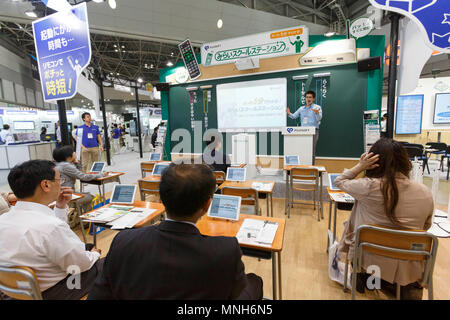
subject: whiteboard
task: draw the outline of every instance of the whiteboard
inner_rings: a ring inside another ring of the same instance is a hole
[[[402,96],[398,97],[397,103],[396,114],[396,119],[395,134],[421,134],[422,119],[423,105],[424,95],[410,95],[408,96]]]
[[[217,118],[219,131],[234,130],[242,129],[247,130],[251,129],[254,130],[281,129],[286,126],[287,118],[286,110],[287,102],[287,78],[274,78],[261,80],[240,82],[217,85]]]

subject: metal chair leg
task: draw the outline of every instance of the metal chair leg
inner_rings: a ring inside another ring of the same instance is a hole
[[[346,253],[345,261],[345,265],[344,282],[344,286],[343,290],[344,292],[348,292],[347,284],[348,270],[349,266],[348,261],[348,253]]]
[[[400,300],[400,290],[401,286],[397,283],[396,284],[396,299],[399,300]]]

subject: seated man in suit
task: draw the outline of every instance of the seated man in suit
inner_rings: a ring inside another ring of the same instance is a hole
[[[214,174],[208,166],[200,164],[171,164],[162,175],[160,186],[160,197],[165,206],[168,219],[155,226],[122,231],[114,238],[107,256],[102,273],[98,277],[87,299],[262,299],[262,279],[254,274],[245,274],[241,250],[235,237],[213,237],[201,235],[195,223],[207,212],[216,186]]]
[[[60,174],[52,162],[45,160],[30,160],[15,166],[8,175],[8,182],[18,201],[10,210],[0,216],[0,266],[25,266],[30,268],[35,272],[42,294],[43,299],[80,299],[88,293],[102,267],[103,260],[99,260],[101,251],[95,248],[87,249],[85,245],[71,229],[67,223],[68,202],[72,199],[72,192],[71,188],[60,186]],[[57,201],[54,210],[47,207],[53,201]]]

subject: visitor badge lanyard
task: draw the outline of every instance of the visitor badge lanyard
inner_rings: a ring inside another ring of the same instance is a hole
[[[203,92],[203,109],[204,117],[205,129],[209,128],[208,127],[208,117],[209,105],[209,101],[211,101],[211,91],[207,90],[206,90],[204,91]]]

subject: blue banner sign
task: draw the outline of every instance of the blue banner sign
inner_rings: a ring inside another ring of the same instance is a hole
[[[83,69],[90,63],[91,55],[91,51],[87,11],[86,3],[82,3],[71,7],[71,10],[61,11],[38,20],[33,21],[33,28],[34,38],[43,95],[45,102],[62,99],[68,99],[74,96],[77,90],[77,81]]]
[[[368,0],[375,7],[382,9],[399,13],[406,16],[416,22],[422,32],[425,36],[430,47],[441,52],[450,52],[450,0]]]

